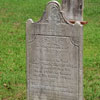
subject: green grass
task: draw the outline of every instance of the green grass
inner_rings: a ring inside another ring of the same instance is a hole
[[[84,27],[84,94],[85,100],[100,100],[100,0],[84,0],[87,2],[85,2],[84,19],[88,21],[90,23]]]
[[[25,24],[27,20],[27,19],[31,18],[35,21],[39,20],[40,16],[41,17],[46,4],[49,0],[0,0],[0,100],[26,100],[26,58],[25,35]],[[89,24],[84,27],[84,96],[85,100],[100,100],[100,0],[85,0],[84,19],[85,20],[89,22]]]

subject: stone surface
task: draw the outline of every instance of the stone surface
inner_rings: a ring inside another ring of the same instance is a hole
[[[62,8],[64,12],[65,16],[68,20],[72,20],[81,21],[83,20],[83,0],[62,0]]]
[[[61,11],[61,8],[58,2],[49,2],[46,8],[46,10],[43,16],[39,22],[35,23],[30,19],[27,21],[26,28],[27,49],[27,96],[28,100],[82,100],[83,96],[82,89],[82,79],[83,75],[82,68],[82,42],[83,38],[82,29],[83,26],[78,22],[77,21],[74,25],[65,20]]]

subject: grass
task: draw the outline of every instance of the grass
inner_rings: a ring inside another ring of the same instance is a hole
[[[25,24],[27,19],[31,18],[35,21],[39,20],[40,16],[41,17],[46,4],[49,0],[0,0],[0,100],[26,100],[26,61],[25,34]],[[100,1],[98,0],[85,0],[84,19],[85,20],[89,22],[89,24],[84,27],[84,99],[87,100],[100,100]]]
[[[84,94],[85,100],[100,100],[100,9],[99,11],[100,7],[100,1],[98,0],[88,0],[85,2],[84,19],[86,20],[90,23],[84,27]]]

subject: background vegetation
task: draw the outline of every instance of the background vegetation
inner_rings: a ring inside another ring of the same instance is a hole
[[[35,21],[36,21],[41,17],[46,4],[49,0],[0,0],[0,100],[26,100],[26,58],[25,35],[25,24],[27,19],[31,18]],[[100,0],[85,0],[84,19],[85,20],[89,22],[89,24],[84,27],[84,100],[100,100]]]

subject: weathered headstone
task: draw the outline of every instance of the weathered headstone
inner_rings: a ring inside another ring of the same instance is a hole
[[[64,18],[61,8],[58,2],[52,1],[54,2],[49,2],[46,8],[46,10],[42,18],[39,22],[35,23],[30,19],[28,20],[26,25],[27,51],[27,96],[28,100],[82,100],[83,96],[82,91],[82,42],[83,38],[82,29],[82,25],[78,21],[74,24],[72,24]]]
[[[83,19],[83,3],[84,5],[83,0],[62,0],[62,10],[66,13],[64,13],[67,19],[70,20],[82,21]]]

